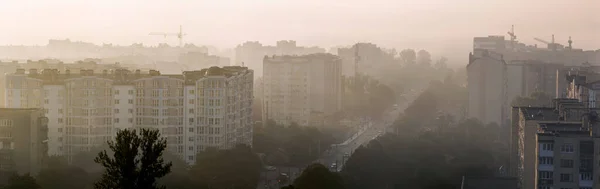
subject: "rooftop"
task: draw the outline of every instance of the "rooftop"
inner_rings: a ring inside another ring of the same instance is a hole
[[[17,69],[16,73],[9,75],[26,75],[27,77],[42,80],[44,84],[60,84],[68,79],[84,77],[95,77],[113,80],[117,84],[131,84],[134,80],[158,76],[173,78],[184,80],[186,84],[193,84],[197,80],[204,77],[221,76],[229,77],[250,72],[252,71],[246,67],[236,66],[226,66],[222,67],[212,67],[199,70],[189,71],[185,71],[181,74],[173,74],[165,75],[156,70],[152,70],[142,73],[139,69],[134,71],[126,69],[102,70],[102,73],[95,73],[95,71],[90,69],[86,70],[82,69],[77,73],[73,73],[67,69],[63,74],[57,69],[45,69],[40,72],[36,69],[31,69],[26,74],[25,69]]]
[[[265,56],[264,59],[265,62],[307,62],[313,60],[326,60],[331,61],[342,60],[337,56],[332,54],[326,53],[315,53],[317,54],[299,55],[281,55]]]

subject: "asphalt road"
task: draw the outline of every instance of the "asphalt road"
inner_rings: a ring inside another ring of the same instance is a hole
[[[357,135],[352,137],[347,141],[341,144],[333,145],[331,149],[327,150],[316,162],[317,162],[329,167],[331,171],[340,171],[348,158],[356,149],[362,145],[366,145],[370,141],[383,134],[391,125],[396,119],[401,111],[403,111],[405,107],[395,107],[386,112],[386,113],[383,117],[382,121],[377,122],[373,122],[363,130],[358,132]],[[277,169],[273,171],[266,171],[261,173],[261,180],[258,186],[259,189],[270,188],[276,188],[278,189],[286,185],[277,183],[277,177],[282,173],[288,174],[290,183],[292,181],[300,175],[304,168],[305,167],[277,167]],[[331,165],[335,162],[336,166]]]
[[[388,111],[387,111],[382,120],[378,122],[375,122],[357,137],[355,138],[347,144],[343,145],[336,145],[330,149],[329,153],[324,154],[318,161],[318,162],[327,166],[333,171],[340,171],[347,160],[358,147],[365,145],[372,140],[381,135],[385,132],[386,128],[390,126],[398,116],[402,108],[398,107]]]

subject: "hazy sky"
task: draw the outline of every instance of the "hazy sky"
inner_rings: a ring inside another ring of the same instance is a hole
[[[347,45],[360,41],[374,42],[385,47],[427,49],[433,52],[444,52],[459,49],[471,49],[473,36],[505,35],[513,23],[519,40],[533,44],[533,36],[549,40],[554,33],[558,42],[565,44],[569,36],[573,37],[575,47],[600,49],[600,0],[360,0],[166,0],[162,1],[146,0],[0,0],[0,22],[1,26],[0,45],[10,44],[45,45],[50,38],[79,40],[100,43],[130,44],[136,42],[154,45],[161,42],[177,45],[177,39],[149,36],[148,32],[176,32],[180,24],[187,35],[184,42],[214,45],[221,48],[227,48],[248,40],[255,40],[270,44],[282,39],[294,39],[301,45],[317,45],[327,47],[338,45]]]

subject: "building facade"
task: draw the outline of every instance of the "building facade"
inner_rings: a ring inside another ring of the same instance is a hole
[[[4,183],[9,176],[15,172],[20,174],[29,173],[36,175],[42,167],[42,163],[46,159],[48,147],[47,141],[48,133],[47,120],[42,109],[24,109],[0,108],[0,183]]]
[[[509,174],[519,178],[521,188],[541,188],[545,189],[554,188],[600,188],[599,183],[593,181],[598,179],[599,169],[600,164],[594,163],[600,161],[600,153],[596,152],[600,147],[598,138],[600,130],[597,113],[600,109],[587,107],[576,99],[554,99],[552,107],[514,107],[512,117]]]
[[[163,137],[167,138],[167,149],[189,162],[193,163],[198,152],[210,147],[225,149],[240,143],[250,145],[252,140],[252,123],[251,114],[253,79],[253,71],[246,68],[237,67],[216,67],[195,71],[188,71],[175,75],[166,75],[154,70],[144,73],[138,70],[134,72],[123,69],[96,73],[92,70],[82,70],[78,73],[72,73],[68,70],[62,73],[54,69],[39,71],[31,69],[27,74],[24,69],[18,69],[16,73],[6,76],[6,105],[15,108],[43,108],[49,120],[49,154],[71,156],[82,151],[87,151],[94,147],[100,146],[113,139],[119,130],[134,128],[149,128],[158,129]]]
[[[321,123],[323,118],[340,111],[342,107],[341,69],[341,60],[336,56],[329,54],[313,54],[301,56],[280,56],[264,57],[263,93],[263,121],[272,120],[279,124],[288,125],[295,123],[304,126]]]

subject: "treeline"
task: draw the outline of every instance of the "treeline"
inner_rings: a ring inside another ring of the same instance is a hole
[[[253,151],[257,153],[261,153],[265,154],[265,163],[274,166],[303,166],[307,165],[318,158],[320,154],[329,148],[331,144],[338,143],[344,138],[347,129],[342,127],[329,127],[317,129],[316,127],[303,127],[293,124],[287,127],[277,124],[271,120],[263,125],[258,124],[254,126],[253,145]]]
[[[500,167],[506,165],[508,148],[499,126],[495,124],[485,125],[475,119],[466,119],[453,111],[454,107],[466,106],[465,88],[453,81],[453,77],[448,77],[443,81],[431,82],[429,87],[407,108],[405,113],[394,124],[395,132],[387,134],[372,141],[368,145],[360,147],[354,152],[340,173],[328,173],[324,171],[306,172],[302,174],[324,175],[327,179],[312,182],[311,189],[341,188],[348,189],[372,189],[405,188],[426,189],[430,188],[441,189],[453,189],[460,188],[462,176],[493,176],[501,174]],[[307,188],[299,186],[305,181],[297,179],[288,188]]]
[[[230,150],[219,150],[212,148],[208,148],[203,152],[198,154],[196,164],[191,167],[179,157],[169,153],[162,154],[165,163],[172,163],[169,173],[165,176],[157,180],[157,184],[173,189],[209,189],[243,188],[252,189],[256,188],[262,168],[261,162],[259,158],[248,146],[239,145]],[[46,165],[35,178],[28,174],[24,175],[15,175],[9,179],[8,185],[0,188],[5,189],[86,189],[99,188],[94,186],[97,182],[101,181],[102,175],[106,169],[99,164],[100,168],[98,172],[91,172],[85,171],[90,167],[80,167],[67,164],[66,158],[54,156],[47,161]],[[154,172],[154,166],[147,166],[148,172]],[[140,181],[151,185],[154,182],[146,181]],[[116,177],[115,180],[120,179],[128,179]],[[109,157],[112,152],[109,150]]]
[[[358,74],[357,76],[344,78],[342,81],[344,86],[343,101],[344,107],[342,113],[350,117],[361,116],[368,116],[374,118],[380,117],[385,110],[395,104],[397,99],[395,91],[393,89],[377,80],[367,75]]]

